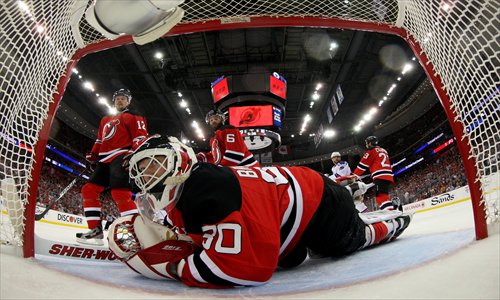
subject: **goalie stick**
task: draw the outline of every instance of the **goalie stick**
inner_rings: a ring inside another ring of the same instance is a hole
[[[90,168],[86,168],[86,169],[79,173],[60,193],[57,198],[51,201],[47,206],[43,212],[39,214],[35,214],[35,221],[38,221],[42,219],[47,214],[51,207],[61,199],[74,185],[79,178],[82,178],[82,174],[83,176],[89,169]]]

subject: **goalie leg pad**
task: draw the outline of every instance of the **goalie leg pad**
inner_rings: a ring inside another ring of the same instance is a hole
[[[413,214],[404,214],[400,211],[375,211],[377,212],[365,213],[361,213],[359,214],[361,218],[366,225],[365,229],[366,237],[366,241],[363,248],[381,243],[391,242],[397,238],[409,225],[412,219]],[[366,215],[373,217],[367,219]]]

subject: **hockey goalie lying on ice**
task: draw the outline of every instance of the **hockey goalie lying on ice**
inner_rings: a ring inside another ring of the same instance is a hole
[[[133,270],[149,278],[179,280],[190,286],[213,288],[261,285],[268,281],[277,267],[289,268],[299,265],[306,259],[308,252],[314,257],[341,256],[378,244],[393,241],[409,226],[411,218],[398,211],[376,213],[369,218],[361,218],[353,204],[352,193],[365,193],[365,184],[353,183],[346,188],[339,185],[315,171],[305,167],[268,167],[264,168],[224,167],[203,163],[197,163],[193,150],[173,138],[156,135],[149,138],[135,151],[130,160],[130,176],[142,191],[137,200],[140,215],[122,217],[112,224],[108,238],[110,249]]]

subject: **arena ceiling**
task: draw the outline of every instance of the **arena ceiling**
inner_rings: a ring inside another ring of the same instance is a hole
[[[317,155],[359,143],[379,126],[388,121],[404,102],[406,116],[397,115],[399,119],[408,120],[426,108],[427,104],[419,102],[417,90],[427,83],[426,76],[407,45],[399,37],[378,33],[337,29],[299,27],[228,30],[187,34],[161,39],[142,46],[131,44],[89,55],[80,60],[77,66],[78,74],[73,74],[59,107],[57,117],[77,131],[91,138],[95,138],[100,118],[109,112],[97,99],[104,96],[109,104],[113,91],[124,87],[130,89],[133,94],[133,104],[148,120],[150,132],[188,137],[196,148],[208,148],[208,142],[198,138],[191,125],[194,119],[201,124],[206,138],[210,136],[211,130],[204,122],[204,115],[214,107],[210,89],[211,83],[222,75],[254,74],[277,72],[287,80],[287,95],[285,115],[281,132],[282,143],[309,155]],[[345,99],[330,124],[328,119],[327,110],[339,84]],[[317,146],[311,134],[316,133],[321,124],[326,129],[332,129],[337,133],[330,139],[323,138]],[[359,132],[353,129],[372,107],[379,108],[373,119],[367,122]],[[312,119],[305,132],[299,135],[304,118],[307,113]],[[319,97],[311,108],[312,96],[319,82],[323,85],[318,91]],[[191,113],[180,105],[181,98],[185,100]],[[403,68],[408,64],[414,67],[403,75]],[[400,128],[409,122],[398,122],[395,126]],[[91,81],[93,91],[83,85]],[[388,96],[387,93],[392,85],[396,85]],[[384,97],[388,97],[380,107],[379,103]]]

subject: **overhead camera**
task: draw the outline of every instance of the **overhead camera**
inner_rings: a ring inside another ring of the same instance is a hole
[[[115,39],[123,35],[132,35],[134,42],[141,45],[156,40],[164,35],[180,22],[184,14],[184,10],[178,6],[185,0],[150,0],[146,1],[128,0],[97,0],[88,7],[85,14],[87,22],[108,39]]]

